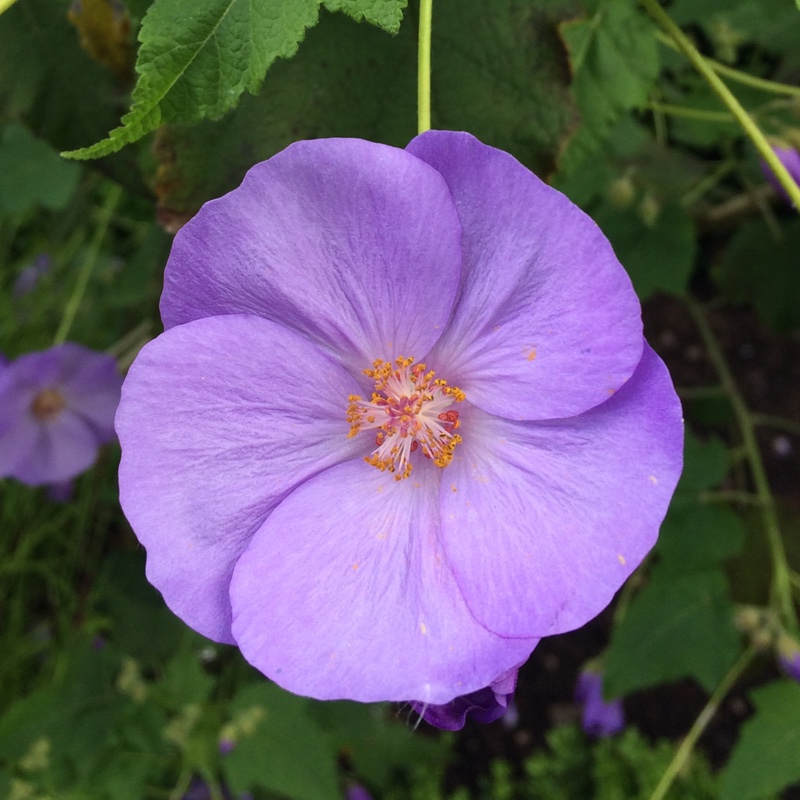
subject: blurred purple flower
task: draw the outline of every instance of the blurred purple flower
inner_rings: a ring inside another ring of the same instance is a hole
[[[496,715],[501,702],[491,685],[526,660],[540,637],[579,627],[602,610],[652,546],[681,469],[682,413],[665,367],[643,340],[639,303],[624,270],[594,221],[510,156],[463,133],[430,130],[403,150],[354,139],[302,141],[251,169],[238,189],[206,205],[175,237],[160,305],[166,332],[142,349],[126,380],[116,425],[123,445],[120,481],[122,507],[148,554],[147,573],[175,613],[210,639],[238,644],[248,661],[286,689],[321,699],[412,701],[418,707],[471,706],[474,714]]]
[[[66,503],[71,500],[74,490],[74,480],[67,480],[47,485],[47,495],[50,500],[56,503]]]
[[[800,153],[795,148],[788,146],[774,145],[773,151],[795,182],[800,186]],[[775,189],[778,194],[788,203],[792,203],[791,199],[784,188],[778,180],[774,173],[764,160],[760,160],[760,166],[762,173],[767,180]]]
[[[199,777],[193,778],[189,788],[182,798],[182,800],[212,800],[212,795],[208,784]],[[235,800],[227,786],[221,785],[222,796],[224,800]],[[246,793],[240,796],[240,800],[252,800],[252,795]]]
[[[598,672],[588,669],[580,673],[576,689],[576,700],[583,704],[582,727],[587,734],[599,737],[606,737],[614,735],[624,729],[626,723],[621,699],[606,701],[603,696],[603,676]]]
[[[462,729],[468,717],[480,723],[489,723],[501,718],[507,711],[515,689],[518,671],[516,668],[506,672],[489,686],[466,695],[457,697],[448,703],[439,705],[427,705],[417,702],[411,702],[412,707],[428,723],[442,729],[453,731]]]
[[[346,800],[372,800],[372,796],[370,794],[364,787],[358,784],[352,784],[346,788],[345,797]]]
[[[49,254],[45,253],[41,253],[36,256],[32,262],[23,268],[15,280],[12,291],[13,297],[21,297],[30,293],[36,286],[40,279],[50,271],[52,264],[52,260]]]
[[[95,460],[100,445],[114,438],[113,422],[122,382],[113,358],[72,343],[67,343],[44,351],[25,354],[0,370],[0,477],[11,477],[29,485],[58,484],[65,482],[87,469]]]

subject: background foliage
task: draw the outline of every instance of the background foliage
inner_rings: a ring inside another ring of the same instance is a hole
[[[780,636],[798,636],[795,602],[800,582],[800,219],[761,176],[756,151],[723,104],[642,6],[631,0],[439,0],[434,9],[432,114],[434,127],[466,130],[514,155],[589,212],[611,240],[644,303],[649,339],[669,364],[684,401],[687,422],[686,469],[656,549],[600,621],[538,649],[520,681],[517,714],[481,732],[434,737],[405,709],[314,702],[286,694],[261,679],[231,649],[212,645],[183,628],[144,580],[142,556],[117,506],[115,448],[75,483],[69,503],[7,480],[0,482],[0,797],[109,800],[244,796],[327,800],[360,783],[377,797],[563,800],[650,798],[749,800],[800,796],[790,785],[800,782],[800,685],[779,673],[774,649]],[[403,146],[415,133],[417,4],[394,0],[20,0],[0,15],[0,351],[9,357],[48,347],[58,335],[113,353],[123,369],[158,328],[157,302],[171,235],[207,200],[235,187],[249,167],[302,137],[357,136]],[[766,134],[800,147],[800,12],[793,0],[674,0],[664,5]],[[579,710],[570,698],[578,666],[600,654],[608,697],[624,697],[633,725],[617,738],[593,742],[574,723]],[[556,653],[572,653],[547,698],[536,692]],[[676,724],[665,708],[686,710]]]

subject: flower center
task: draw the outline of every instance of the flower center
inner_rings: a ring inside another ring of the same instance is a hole
[[[376,429],[376,449],[364,460],[380,470],[394,473],[396,481],[407,478],[411,472],[410,454],[418,450],[438,466],[443,468],[451,462],[455,446],[463,440],[454,431],[460,426],[459,413],[450,406],[465,399],[465,393],[456,387],[450,387],[445,380],[435,378],[433,370],[427,370],[425,363],[413,364],[413,358],[397,358],[394,363],[377,360],[363,373],[375,381],[375,390],[368,402],[357,395],[350,395],[347,418],[351,425],[349,436],[353,437],[361,430]]]
[[[62,394],[56,390],[52,389],[44,389],[36,394],[31,404],[30,408],[33,415],[37,420],[44,422],[51,421],[57,417],[65,407],[66,403]]]

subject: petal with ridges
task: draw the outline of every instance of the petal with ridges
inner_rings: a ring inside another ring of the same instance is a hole
[[[642,347],[640,308],[628,277],[598,226],[565,196],[550,187],[506,153],[487,146],[465,132],[430,131],[412,140],[407,149],[436,168],[449,184],[462,223],[464,279],[452,320],[428,360],[447,380],[463,389],[472,403],[491,413],[511,419],[559,418],[578,414],[604,401],[631,376],[640,358]]]
[[[398,481],[359,460],[339,465],[304,483],[280,504],[255,536],[237,564],[231,586],[234,637],[247,660],[287,690],[321,699],[346,698],[366,702],[386,700],[441,704],[487,686],[499,674],[524,661],[537,642],[531,639],[502,639],[479,625],[466,608],[442,549],[440,535],[437,467],[421,459],[408,479]]]
[[[174,612],[195,629],[214,640],[231,641],[228,586],[235,561],[278,501],[297,485],[319,471],[364,451],[365,443],[348,438],[347,397],[358,388],[348,373],[318,348],[292,332],[259,317],[231,316],[204,319],[171,329],[143,348],[125,380],[116,426],[121,441],[120,494],[123,510],[148,553],[147,574]]]
[[[194,319],[221,314],[249,313],[263,316],[304,334],[358,374],[377,358],[420,357],[435,343],[448,318],[460,276],[460,225],[450,194],[440,174],[404,150],[355,139],[300,141],[249,171],[241,186],[224,197],[210,202],[177,234],[167,267],[161,309],[166,328]]]
[[[442,484],[443,540],[447,556],[467,603],[477,619],[497,634],[508,636],[547,636],[580,627],[600,612],[654,544],[681,470],[683,434],[680,405],[663,362],[646,346],[642,361],[631,379],[612,399],[579,417],[543,422],[512,422],[467,407],[462,414],[462,439]]]

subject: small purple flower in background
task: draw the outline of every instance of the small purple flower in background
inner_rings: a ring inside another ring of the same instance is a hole
[[[373,800],[373,799],[369,792],[362,786],[358,784],[351,784],[346,788],[345,795],[345,800]]]
[[[207,783],[198,777],[193,778],[189,788],[186,793],[182,796],[182,800],[212,800],[212,793]],[[223,784],[221,787],[222,796],[223,800],[235,800],[227,786]],[[251,793],[245,793],[239,796],[239,800],[253,800]]]
[[[147,574],[174,612],[211,640],[238,644],[248,661],[289,691],[321,699],[391,700],[433,709],[462,697],[481,714],[496,715],[510,693],[490,688],[525,661],[541,637],[577,628],[600,612],[653,545],[682,466],[682,412],[665,367],[643,340],[639,304],[628,277],[594,221],[510,156],[463,133],[428,131],[403,150],[358,139],[301,141],[251,169],[238,189],[206,205],[176,236],[166,271],[160,311],[167,331],[142,349],[126,380],[116,424],[123,450],[120,472],[121,503],[147,554]]]
[[[415,711],[428,723],[442,729],[453,731],[462,729],[468,717],[480,723],[493,722],[506,714],[513,696],[517,678],[518,670],[512,669],[502,675],[489,686],[469,694],[457,697],[448,703],[440,705],[427,705],[417,702],[410,703]]]
[[[46,275],[50,270],[52,266],[52,260],[49,254],[45,253],[41,253],[36,256],[32,262],[23,268],[15,280],[12,291],[14,297],[21,297],[30,293],[36,286],[40,279]]]
[[[773,145],[773,151],[795,182],[800,186],[800,152],[791,146]],[[777,178],[772,170],[765,161],[761,160],[760,165],[762,173],[767,180],[775,189],[782,199],[791,204],[792,202],[786,191]]]
[[[45,351],[26,354],[6,365],[0,372],[0,477],[11,477],[29,485],[62,484],[84,471],[94,463],[100,445],[114,438],[113,420],[118,403],[122,380],[113,358],[73,343],[65,343]]]
[[[590,668],[583,671],[579,674],[575,695],[577,701],[583,704],[582,725],[584,732],[590,735],[600,737],[609,737],[623,730],[626,725],[623,706],[621,699],[606,701],[603,696],[603,681],[602,674]]]
[[[788,635],[784,634],[780,636],[777,647],[777,651],[778,663],[785,674],[794,680],[800,682],[800,643]]]

